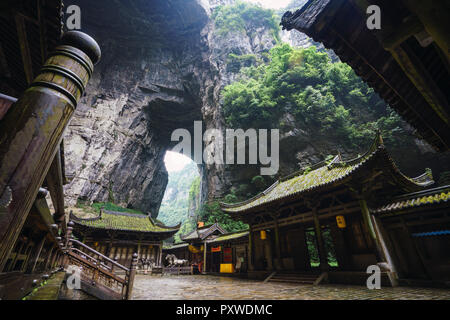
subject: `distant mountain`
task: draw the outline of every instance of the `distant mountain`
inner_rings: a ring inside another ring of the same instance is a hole
[[[157,219],[170,226],[178,224],[180,222],[184,222],[188,216],[190,207],[193,205],[190,201],[189,196],[191,186],[195,180],[199,180],[199,174],[197,166],[193,161],[185,166],[182,170],[170,173],[168,182]]]

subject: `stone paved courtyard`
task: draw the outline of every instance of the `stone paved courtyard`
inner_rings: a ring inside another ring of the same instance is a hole
[[[321,285],[317,286],[296,284],[264,283],[260,281],[249,280],[226,277],[198,275],[188,276],[160,276],[138,275],[135,280],[133,291],[133,299],[144,300],[189,300],[193,299],[202,300],[239,300],[243,299],[254,300],[285,300],[289,299],[300,300],[328,300],[332,299],[339,300],[379,300],[383,299],[390,300],[450,300],[450,289],[420,288],[407,287],[383,288],[376,290],[370,290],[361,286],[335,285]]]

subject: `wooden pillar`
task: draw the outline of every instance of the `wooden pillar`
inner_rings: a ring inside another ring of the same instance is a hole
[[[206,274],[207,258],[207,243],[205,239],[204,244],[204,261],[202,271],[203,274]]]
[[[112,249],[113,243],[113,237],[111,234],[110,238],[110,242],[109,240],[108,245],[106,249],[105,256],[110,257]]]
[[[394,263],[393,255],[394,251],[393,252],[392,246],[389,239],[386,235],[386,233],[382,224],[377,217],[373,216],[372,215],[375,231],[379,240],[384,253],[384,256],[388,265],[389,265],[392,272],[388,274],[392,287],[398,286],[398,275],[396,267],[396,263]]]
[[[369,233],[369,235],[376,247],[375,254],[378,262],[385,262],[386,258],[384,257],[384,253],[378,238],[377,237],[372,221],[368,207],[365,199],[360,199],[359,202],[363,217],[363,220]]]
[[[338,268],[341,270],[348,270],[351,265],[350,258],[348,254],[348,248],[346,245],[344,236],[342,230],[338,228],[338,226],[334,223],[330,225],[331,236],[332,236],[335,246],[336,257],[338,264]]]
[[[132,262],[131,262],[128,280],[127,288],[126,292],[125,299],[130,300],[131,300],[132,295],[132,291],[134,283],[134,280],[136,273],[137,264],[138,260],[138,256],[136,252],[132,254]]]
[[[34,272],[43,247],[45,243],[46,238],[46,234],[44,234],[41,239],[36,248],[33,254],[33,258],[31,259],[29,267],[27,269],[27,273],[32,273]]]
[[[275,243],[276,255],[278,263],[276,263],[274,267],[283,269],[284,266],[283,265],[281,254],[281,247],[279,235],[279,229],[278,220],[275,216],[274,220],[275,224]]]
[[[58,46],[43,66],[39,75],[16,103],[12,105],[5,117],[0,121],[0,198],[6,200],[0,210],[0,271],[4,267],[18,237],[38,192],[43,182],[60,144],[65,130],[75,110],[77,104],[93,71],[93,64],[100,59],[100,49],[95,41],[90,37],[83,33],[75,31],[65,32],[61,41],[62,45]]]
[[[252,271],[254,270],[253,257],[254,248],[253,237],[252,226],[250,225],[249,229],[249,233],[248,250],[248,270]]]
[[[139,239],[137,247],[137,250],[138,260],[141,254],[141,242]]]
[[[62,172],[61,153],[61,149],[62,148],[58,147],[56,154],[53,160],[46,177],[48,188],[50,192],[51,199],[54,206],[55,212],[53,216],[54,221],[59,225],[63,225],[65,221],[64,200],[63,179]]]
[[[266,258],[267,264],[266,268],[271,271],[274,269],[273,262],[274,261],[273,256],[273,252],[271,242],[271,235],[269,234],[267,235],[266,236],[266,240],[264,240],[264,255]]]
[[[69,263],[69,259],[68,252],[71,251],[72,247],[72,233],[73,231],[74,223],[73,221],[69,221],[68,226],[66,229],[65,240],[65,246],[63,259],[62,264],[65,267],[67,267]]]
[[[162,241],[161,242],[159,246],[159,251],[158,262],[158,266],[161,266],[162,264]]]
[[[313,217],[314,221],[315,230],[318,246],[320,265],[320,270],[325,271],[327,271],[329,268],[326,249],[324,243],[321,230],[320,223],[317,212],[317,207],[313,207],[312,210]]]

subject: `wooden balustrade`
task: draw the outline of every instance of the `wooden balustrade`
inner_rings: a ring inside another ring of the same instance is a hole
[[[81,268],[81,279],[87,286],[94,286],[99,290],[103,292],[102,296],[112,299],[131,299],[133,283],[136,272],[137,260],[137,253],[133,253],[133,258],[130,269],[120,264],[85,244],[75,239],[69,237],[67,241],[66,252],[66,267],[73,265]],[[69,222],[68,233],[71,233],[72,226]]]
[[[178,275],[188,274],[192,275],[193,273],[193,266],[175,266],[173,267],[164,267],[163,270],[163,274]]]

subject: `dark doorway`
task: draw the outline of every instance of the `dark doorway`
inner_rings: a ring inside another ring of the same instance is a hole
[[[308,251],[309,255],[310,263],[311,268],[315,268],[319,267],[320,263],[319,253],[316,233],[313,227],[305,229],[305,234]],[[325,248],[327,255],[327,262],[329,266],[334,268],[338,266],[335,249],[329,226],[322,226],[322,236],[324,243]]]
[[[317,243],[317,239],[315,231],[313,227],[309,228],[308,227],[305,231],[306,242],[309,255],[310,263],[311,268],[314,268],[319,267],[320,263],[318,247]]]
[[[330,227],[328,225],[323,227],[322,232],[324,243],[325,249],[327,253],[327,261],[329,266],[335,268],[339,267],[338,266],[338,261],[337,261],[335,248],[333,240],[331,233]]]

